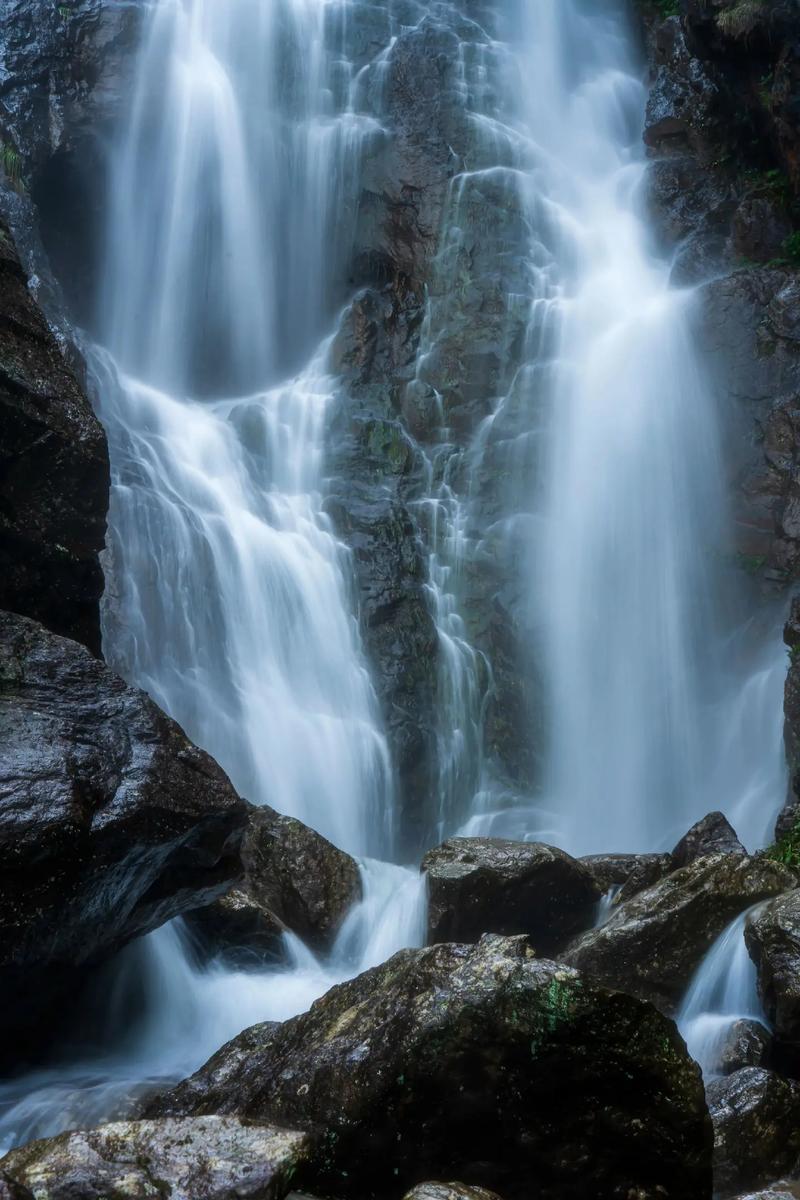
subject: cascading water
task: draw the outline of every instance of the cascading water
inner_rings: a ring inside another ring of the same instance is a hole
[[[378,116],[383,66],[399,29],[437,17],[469,32],[487,4],[386,3],[387,40],[361,72],[352,68],[334,33],[359,19],[360,6],[341,0],[160,0],[151,7],[128,126],[114,157],[101,338],[90,358],[114,469],[105,622],[106,653],[119,672],[143,687],[220,761],[242,795],[300,818],[361,859],[365,895],[324,964],[291,938],[285,968],[247,973],[193,966],[179,925],[166,928],[124,953],[104,1015],[109,1034],[101,1046],[72,1048],[68,1062],[0,1089],[3,1140],[18,1140],[108,1115],[147,1080],[184,1075],[245,1024],[298,1012],[331,984],[422,938],[420,877],[392,862],[398,846],[391,765],[353,609],[348,559],[323,510],[326,418],[338,389],[326,340],[348,291],[347,274],[364,156],[383,135]],[[749,843],[760,844],[783,794],[780,706],[783,655],[775,640],[722,619],[719,555],[726,525],[712,393],[690,336],[692,296],[669,288],[669,266],[654,253],[641,212],[645,163],[640,144],[644,91],[623,0],[497,0],[498,29],[480,34],[461,61],[463,101],[476,132],[473,153],[452,178],[414,387],[429,388],[457,294],[469,321],[469,290],[457,276],[477,193],[526,238],[493,335],[503,350],[490,411],[474,436],[457,444],[443,414],[442,444],[431,451],[429,488],[419,501],[432,552],[429,586],[440,636],[439,794],[427,816],[431,840],[461,830],[550,840],[573,852],[663,848],[711,808],[724,808]],[[500,556],[524,593],[530,566],[537,579],[532,603],[521,602],[542,664],[549,739],[540,795],[512,798],[489,778],[480,738],[491,674],[462,613],[465,563]],[[501,464],[505,487],[487,522],[481,511],[483,479]]]

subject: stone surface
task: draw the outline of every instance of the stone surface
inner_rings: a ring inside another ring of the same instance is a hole
[[[767,1184],[777,1175],[794,1173],[800,1163],[800,1084],[763,1069],[750,1066],[725,1078],[712,1081],[708,1088],[708,1104],[714,1127],[714,1168],[715,1190],[723,1197]]]
[[[714,1070],[726,1076],[745,1067],[765,1067],[769,1065],[772,1042],[771,1032],[760,1022],[748,1017],[734,1021],[717,1050]]]
[[[460,1182],[426,1182],[417,1185],[407,1192],[403,1200],[500,1200],[495,1194],[483,1188],[467,1185]]]
[[[194,940],[194,947],[202,961],[219,958],[235,969],[261,968],[266,964],[282,963],[286,957],[283,940],[285,928],[270,910],[256,902],[246,890],[236,888],[209,904],[185,914],[184,921]]]
[[[564,961],[608,985],[651,1000],[666,1013],[675,1012],[699,963],[713,943],[734,918],[757,901],[773,896],[797,885],[793,870],[763,857],[717,854],[700,859],[673,873],[621,904],[603,926],[579,937],[563,954]]]
[[[792,599],[789,617],[784,628],[784,641],[789,651],[789,661],[784,690],[784,737],[789,771],[786,801],[776,824],[776,836],[792,838],[800,822],[800,595]]]
[[[19,1026],[36,1029],[38,1004],[57,1004],[61,973],[72,990],[75,970],[106,958],[124,944],[224,891],[240,870],[238,851],[247,812],[221,769],[140,691],[130,688],[77,643],[54,636],[32,621],[10,614],[0,614],[0,849],[4,869],[0,886],[0,978],[3,995],[4,1044],[11,1054],[21,1049],[10,1032]]]
[[[623,885],[644,867],[648,869],[654,868],[657,872],[654,878],[647,882],[653,882],[663,874],[663,867],[669,857],[661,854],[637,854],[609,853],[582,856],[578,861],[590,871],[602,892],[606,892],[610,887]]]
[[[477,946],[449,944],[400,952],[383,965],[329,991],[307,1013],[277,1026],[256,1026],[221,1049],[203,1069],[149,1106],[149,1115],[225,1113],[319,1131],[327,1149],[296,1181],[301,1190],[358,1196],[398,1194],[421,1179],[466,1179],[512,1200],[528,1196],[534,1179],[540,1200],[574,1200],[588,1196],[659,1195],[707,1200],[710,1190],[710,1135],[700,1077],[672,1023],[643,1002],[602,988],[567,967],[534,957],[526,939],[485,936]]]
[[[539,953],[552,953],[574,934],[592,925],[601,893],[591,873],[576,860],[557,848],[540,844],[485,838],[453,838],[427,853],[421,864],[427,878],[428,902],[428,942],[475,942],[486,932],[509,935],[527,933]]]
[[[94,1130],[66,1133],[51,1139],[36,1141],[10,1153],[0,1163],[7,1176],[40,1200],[275,1200],[281,1200],[289,1190],[291,1179],[307,1158],[310,1146],[307,1134],[243,1123],[233,1117],[209,1117],[176,1120],[115,1122]]]
[[[105,436],[81,385],[34,300],[6,225],[0,223],[0,486],[0,606],[33,617],[59,633],[77,639],[99,653],[100,643],[99,601],[104,585],[98,558],[104,544],[109,488],[109,468]]]
[[[800,1064],[800,891],[796,890],[781,896],[760,908],[748,918],[745,929],[745,940],[758,972],[758,989],[764,1009],[774,1029],[777,1055],[788,1061],[795,1070]]]
[[[671,869],[678,869],[706,855],[717,853],[746,854],[746,850],[739,840],[734,829],[723,813],[717,811],[709,814],[690,828],[673,850],[671,856]]]
[[[754,1192],[750,1191],[737,1197],[737,1200],[800,1200],[800,1181],[782,1180],[768,1185],[764,1188]]]

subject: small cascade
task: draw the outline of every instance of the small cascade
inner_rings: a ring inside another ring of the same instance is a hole
[[[735,1021],[741,1019],[752,1019],[767,1024],[758,995],[756,968],[749,955],[744,938],[744,928],[750,910],[735,919],[714,943],[697,969],[677,1018],[677,1022],[691,1055],[700,1065],[707,1079],[717,1072],[719,1051],[726,1035]]]

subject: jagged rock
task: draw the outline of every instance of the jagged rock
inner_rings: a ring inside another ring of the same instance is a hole
[[[709,814],[690,828],[673,850],[671,856],[671,869],[676,870],[706,855],[720,853],[746,855],[746,850],[739,840],[734,829],[723,813],[717,811]]]
[[[428,1182],[417,1185],[407,1192],[403,1200],[499,1200],[496,1194],[480,1187],[471,1186],[458,1182]]]
[[[777,1052],[795,1067],[800,1066],[800,890],[788,892],[762,907],[749,917],[745,929],[746,944],[758,970],[758,989],[765,1012],[773,1027]]]
[[[800,1200],[800,1181],[781,1180],[768,1185],[764,1189],[760,1189],[756,1192],[750,1191],[737,1197],[736,1200]]]
[[[0,844],[3,866],[0,888],[0,984],[3,994],[4,1045],[10,1054],[22,1054],[23,1030],[35,1031],[41,1006],[59,1008],[60,984],[74,991],[76,970],[105,959],[130,940],[225,891],[240,869],[238,852],[247,812],[221,769],[141,692],[126,685],[81,645],[53,635],[31,620],[0,613]]]
[[[542,1200],[572,1200],[591,1195],[669,1195],[706,1200],[710,1190],[710,1134],[699,1075],[672,1023],[638,1000],[602,989],[563,965],[535,958],[525,938],[483,937],[477,946],[448,944],[397,953],[389,962],[329,991],[308,1012],[277,1027],[255,1027],[225,1046],[200,1072],[151,1104],[150,1114],[229,1113],[318,1131],[328,1150],[297,1177],[299,1188],[353,1196],[398,1195],[421,1178],[465,1178],[513,1200],[529,1195],[532,1179]]]
[[[621,904],[604,925],[581,936],[562,955],[564,961],[609,985],[651,1000],[665,1012],[675,1013],[693,974],[706,952],[731,921],[752,904],[796,886],[795,872],[764,857],[717,854],[701,858],[673,873]]]
[[[94,1130],[66,1133],[51,1139],[36,1141],[12,1152],[0,1162],[7,1175],[39,1200],[145,1200],[247,1200],[281,1200],[289,1190],[292,1178],[310,1154],[310,1138],[302,1133],[244,1123],[233,1117],[205,1117],[178,1120],[115,1122]]]
[[[486,838],[453,838],[427,853],[421,864],[427,878],[428,902],[428,942],[475,942],[486,932],[509,935],[527,933],[538,951],[544,954],[552,953],[574,934],[592,925],[601,893],[591,873],[577,861],[559,849],[541,844]]]
[[[27,1188],[20,1184],[5,1173],[4,1171],[0,1170],[0,1200],[34,1200],[33,1193]]]
[[[109,467],[105,435],[74,372],[68,364],[35,301],[5,225],[0,223],[0,450],[0,606],[33,617],[59,633],[79,640],[98,653],[100,646],[99,600],[104,586],[98,557],[104,545],[109,489]]]
[[[792,1173],[800,1164],[800,1084],[765,1069],[750,1067],[710,1083],[707,1091],[709,1111],[714,1125],[714,1170],[715,1190],[722,1197],[731,1196],[744,1189],[762,1187],[777,1174]]]
[[[762,1023],[753,1019],[739,1019],[734,1022],[726,1033],[716,1052],[715,1071],[722,1075],[727,1075],[746,1067],[763,1067],[768,1065],[772,1042],[772,1035]]]

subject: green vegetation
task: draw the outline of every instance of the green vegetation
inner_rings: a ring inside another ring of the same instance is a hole
[[[22,168],[22,162],[21,157],[15,147],[9,143],[0,141],[0,165],[9,181],[16,187],[21,186],[22,180],[21,170]]]
[[[751,576],[756,576],[763,567],[766,561],[765,556],[753,555],[748,555],[738,551],[735,557],[737,566]]]
[[[787,261],[793,265],[800,265],[800,230],[796,230],[786,238],[782,245],[782,251]]]
[[[765,852],[769,858],[794,868],[800,868],[800,822],[796,822],[790,830],[770,848]]]
[[[765,0],[728,0],[728,5],[717,15],[717,24],[722,33],[734,38],[742,38],[751,33],[765,12]]]

